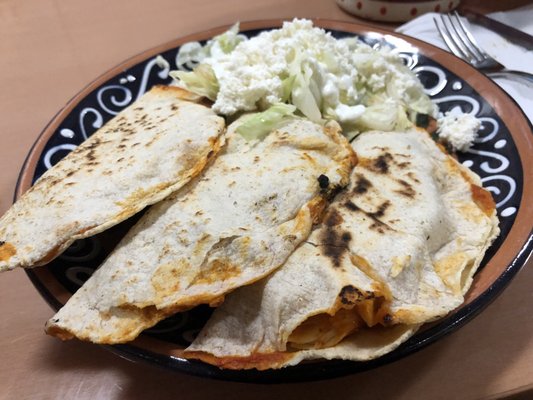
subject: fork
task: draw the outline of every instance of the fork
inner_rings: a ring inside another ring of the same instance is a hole
[[[522,82],[526,81],[529,85],[533,85],[533,74],[521,71],[509,70],[489,55],[482,49],[479,46],[471,33],[460,18],[459,14],[456,11],[452,14],[439,14],[440,18],[440,24],[435,17],[433,19],[439,33],[447,46],[452,53],[486,74],[490,77],[495,78],[499,77],[516,78]]]

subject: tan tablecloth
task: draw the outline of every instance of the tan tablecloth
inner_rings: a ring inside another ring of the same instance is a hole
[[[462,329],[418,353],[395,363],[369,372],[328,381],[286,385],[249,385],[206,380],[123,360],[96,346],[78,342],[62,343],[43,334],[43,323],[52,313],[21,270],[0,275],[0,399],[156,399],[163,398],[186,399],[208,398],[275,399],[279,398],[340,399],[485,399],[516,393],[533,396],[533,366],[533,294],[531,288],[533,268],[531,261],[505,292],[477,318]],[[100,74],[125,59],[146,49],[186,34],[236,21],[282,17],[319,17],[343,20],[356,20],[337,8],[333,0],[262,0],[258,1],[228,0],[224,1],[210,0],[183,1],[81,0],[58,1],[50,0],[0,0],[0,214],[10,206],[17,177],[25,156],[39,133],[50,119],[75,93]],[[505,7],[497,1],[483,2],[467,1],[480,11],[493,11]],[[505,4],[506,8],[527,2],[513,1]]]

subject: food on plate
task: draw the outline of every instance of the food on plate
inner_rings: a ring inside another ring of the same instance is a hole
[[[157,86],[117,115],[78,147],[45,173],[6,213],[0,220],[0,271],[21,267],[31,267],[46,264],[61,253],[76,240],[96,234],[128,218],[148,205],[158,202],[185,184],[202,170],[206,164],[219,150],[224,141],[223,133],[225,129],[224,120],[207,107],[184,99],[192,95],[176,87]]]
[[[47,333],[65,340],[75,338],[108,345],[134,340],[140,333],[170,315],[204,303],[217,308],[195,341],[182,354],[228,369],[279,368],[316,358],[367,360],[389,353],[414,334],[422,324],[438,319],[460,306],[484,254],[500,230],[491,194],[482,188],[480,178],[450,156],[433,138],[438,138],[452,150],[466,151],[475,140],[479,122],[473,115],[441,114],[397,52],[386,46],[373,48],[355,38],[336,39],[307,20],[294,20],[250,39],[238,32],[238,24],[203,45],[197,42],[182,45],[176,57],[175,86],[155,88],[125,110],[43,176],[0,221],[0,269],[45,264],[75,240],[102,231],[154,203],[96,271],[46,325]],[[160,56],[155,62],[167,70],[169,62]]]
[[[402,58],[388,46],[375,49],[355,38],[337,39],[323,29],[313,26],[312,21],[295,19],[291,22],[285,22],[281,28],[263,32],[250,39],[238,34],[238,25],[212,40],[203,48],[197,43],[190,43],[183,46],[178,57],[178,68],[182,68],[190,60],[202,62],[191,72],[181,70],[170,72],[177,79],[177,84],[214,101],[213,110],[219,114],[229,116],[239,112],[268,108],[276,103],[283,102],[293,104],[306,117],[317,122],[323,119],[333,119],[341,124],[346,135],[350,137],[362,131],[374,129],[390,131],[411,128],[418,113],[437,118],[437,107],[430,100],[416,76],[403,62]]]
[[[333,121],[323,126],[307,120],[288,115],[278,121],[274,130],[261,139],[246,138],[236,131],[255,119],[254,114],[241,117],[228,128],[226,146],[214,161],[200,176],[183,188],[152,207],[126,235],[91,278],[71,297],[67,303],[46,325],[47,333],[66,339],[74,337],[99,343],[120,343],[132,340],[143,330],[172,314],[200,304],[219,305],[226,294],[236,288],[256,281],[280,267],[300,243],[307,238],[315,221],[319,218],[328,202],[347,183],[356,158],[347,140],[341,134],[339,125]]]
[[[467,151],[474,144],[478,131],[481,126],[481,121],[470,114],[452,112],[448,112],[438,118],[438,125],[437,134],[440,141],[450,146],[453,151]]]
[[[416,332],[420,325],[443,316],[460,305],[485,252],[499,232],[495,206],[490,193],[482,188],[479,177],[453,159],[422,130],[405,132],[365,132],[352,141],[359,161],[352,173],[350,186],[336,198],[329,207],[320,224],[279,270],[260,281],[234,291],[214,313],[193,343],[185,352],[185,357],[196,358],[226,368],[278,368],[315,358],[361,360],[373,359],[392,350]]]

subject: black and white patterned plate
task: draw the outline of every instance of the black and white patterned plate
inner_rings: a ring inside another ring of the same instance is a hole
[[[455,109],[474,115],[483,122],[479,137],[471,150],[459,155],[459,160],[478,174],[495,199],[502,233],[487,253],[482,268],[491,260],[504,243],[515,222],[521,206],[524,171],[513,134],[491,102],[477,91],[461,73],[454,72],[428,55],[441,51],[427,45],[383,32],[370,31],[365,26],[342,24],[341,29],[327,29],[337,38],[356,35],[372,46],[389,46],[399,53],[409,67],[419,76],[427,93],[444,113]],[[52,129],[47,127],[49,137],[37,152],[37,161],[31,171],[25,166],[23,173],[31,173],[33,183],[46,171],[119,112],[138,98],[154,84],[170,84],[169,69],[189,69],[194,67],[194,62],[176,66],[180,45],[171,44],[163,51],[150,54],[123,69],[117,67],[116,72],[74,100],[75,104],[66,112],[60,113]],[[477,296],[465,307],[415,336],[394,352],[371,362],[323,361],[308,363],[278,371],[227,371],[199,362],[185,360],[154,349],[133,345],[111,346],[111,350],[132,359],[149,361],[181,371],[199,375],[231,380],[267,382],[278,381],[313,380],[365,370],[391,361],[411,353],[454,329],[480,311],[503,287],[522,265],[523,261],[518,253],[513,259],[515,266],[503,269],[485,291]],[[66,252],[45,266],[47,278],[34,271],[27,272],[35,285],[54,308],[59,308],[64,302],[64,298],[56,295],[58,287],[70,294],[74,293],[101,263],[129,228],[140,216],[136,216],[99,235],[75,242]],[[210,315],[210,309],[204,305],[187,312],[178,314],[163,321],[142,334],[178,348],[184,348],[190,343]],[[246,30],[245,35],[253,36],[265,29]],[[163,57],[169,65],[157,61],[156,54]],[[328,21],[320,21],[322,25],[328,28]],[[329,22],[329,28],[338,26],[333,22]],[[56,280],[53,291],[49,283]],[[523,248],[530,252],[531,243]],[[198,39],[209,39],[200,34]],[[532,135],[530,130],[521,134]],[[520,118],[526,118],[518,111]]]

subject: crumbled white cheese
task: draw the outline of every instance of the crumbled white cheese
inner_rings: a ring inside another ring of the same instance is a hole
[[[465,151],[469,149],[473,144],[477,136],[477,133],[481,125],[481,121],[471,114],[460,114],[448,112],[437,120],[438,128],[437,133],[440,139],[449,144],[454,150]]]
[[[423,87],[413,73],[406,68],[399,57],[388,49],[376,50],[354,38],[338,40],[321,28],[314,27],[311,21],[296,19],[291,22],[285,22],[282,28],[263,32],[257,36],[240,43],[229,53],[213,52],[203,61],[213,69],[220,88],[212,110],[225,116],[241,111],[263,109],[284,99],[284,80],[299,74],[309,87],[324,117],[353,122],[361,112],[361,107],[352,108],[360,104],[367,105],[383,100],[374,92],[379,91],[420,112],[436,115],[436,110],[423,91]]]
[[[331,77],[348,79],[347,85],[352,87],[355,83],[351,75],[353,68],[348,61],[349,57],[348,48],[323,30],[312,26],[312,22],[307,20],[294,20],[293,22],[285,23],[281,29],[266,31],[247,41],[241,42],[230,54],[216,53],[207,58],[203,61],[212,66],[219,83],[220,90],[213,108],[215,112],[228,115],[243,110],[253,110],[257,108],[257,103],[261,101],[264,107],[281,101],[283,95],[282,78],[290,75],[291,63],[300,59],[312,62],[316,60],[319,68],[312,68],[315,74],[325,71],[331,72],[325,78],[322,87],[327,85],[331,86]],[[326,64],[330,60],[324,60],[326,52],[335,65],[332,71]]]
[[[344,104],[339,104],[335,109],[337,116],[339,121],[343,123],[352,122],[356,121],[365,111],[366,107],[362,105],[348,106]]]

